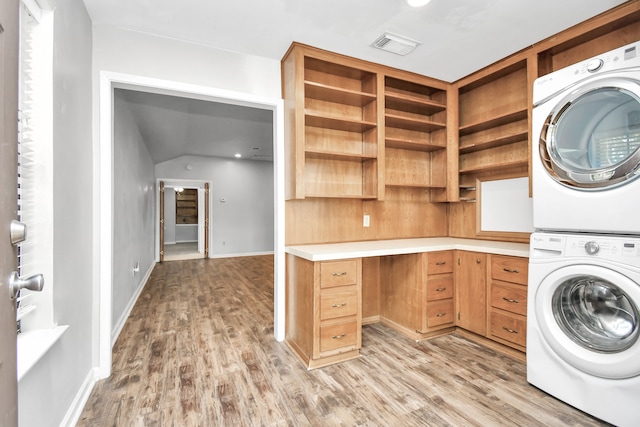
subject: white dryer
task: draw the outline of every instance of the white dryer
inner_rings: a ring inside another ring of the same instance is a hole
[[[535,229],[626,234],[640,234],[640,124],[640,41],[540,77],[534,82],[533,93],[532,144],[533,223]]]
[[[640,426],[640,237],[546,233],[532,233],[530,245],[527,326],[527,380],[533,385],[563,401],[591,415],[618,426]]]

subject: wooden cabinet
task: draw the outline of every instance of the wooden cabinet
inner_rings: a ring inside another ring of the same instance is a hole
[[[483,253],[470,252],[464,251],[456,251],[457,264],[455,268],[456,300],[456,326],[483,336],[486,335],[486,262],[487,255]]]
[[[528,259],[516,257],[491,255],[490,284],[489,288],[490,296],[488,310],[487,336],[491,339],[525,352],[526,342],[527,281],[528,277]]]
[[[443,252],[433,252],[427,254],[426,300],[426,312],[422,317],[422,332],[429,332],[437,328],[454,325],[454,290],[453,267],[453,251],[445,251]]]
[[[282,60],[283,94],[285,101],[286,133],[285,137],[286,165],[285,193],[287,199],[324,198],[342,198],[368,200],[384,200],[386,188],[404,188],[436,191],[436,201],[446,201],[448,177],[457,171],[449,171],[447,124],[447,95],[451,87],[449,83],[336,54],[294,43]]]
[[[316,368],[358,357],[361,344],[362,306],[362,259],[357,259],[317,262],[313,262],[287,254],[286,304],[286,341],[309,369]]]
[[[381,321],[412,339],[421,339],[447,332],[454,326],[454,300],[453,251],[434,252],[387,256],[380,258]]]

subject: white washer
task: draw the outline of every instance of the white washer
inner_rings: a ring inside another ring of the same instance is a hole
[[[536,80],[533,89],[532,143],[533,225],[535,229],[624,234],[640,234],[640,150],[640,42],[636,42],[596,57],[546,75]]]
[[[640,237],[586,235],[536,232],[531,235],[528,294],[527,331],[527,380],[533,385],[563,401],[591,415],[618,426],[640,426]]]

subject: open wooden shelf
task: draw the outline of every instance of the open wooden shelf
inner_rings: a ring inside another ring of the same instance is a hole
[[[446,128],[445,124],[425,119],[421,119],[412,117],[408,117],[387,113],[385,116],[385,122],[387,127],[394,127],[423,132],[430,132]]]
[[[528,117],[528,109],[524,109],[499,115],[479,122],[466,125],[459,128],[460,136],[463,136],[497,127],[507,124],[525,119]]]
[[[413,188],[436,189],[442,189],[446,188],[446,185],[431,184],[409,183],[391,183],[387,182],[384,184],[388,187],[404,187]]]
[[[343,104],[361,107],[377,100],[377,98],[375,94],[359,91],[349,90],[342,88],[314,82],[305,81],[305,95],[309,98],[330,102]]]
[[[526,119],[514,122],[511,122],[501,126],[491,128],[462,136],[459,141],[460,153],[462,154],[491,148],[512,143],[523,140],[527,140],[528,136],[528,121]]]
[[[446,146],[441,144],[434,144],[427,142],[410,140],[406,139],[398,138],[393,138],[386,136],[385,143],[386,147],[395,148],[418,151],[431,151],[442,150],[446,149]]]
[[[305,198],[320,198],[324,199],[328,198],[337,199],[351,199],[370,200],[374,200],[378,197],[374,195],[347,194],[334,194],[336,193],[319,194],[307,193]]]
[[[410,95],[403,93],[396,93],[389,89],[385,90],[385,107],[389,109],[401,110],[417,114],[427,115],[431,115],[445,110],[447,106],[440,103],[414,95]]]
[[[357,132],[361,133],[376,127],[376,122],[351,120],[341,117],[333,117],[307,113],[305,116],[305,125],[310,126],[352,132]]]
[[[372,159],[376,159],[376,155],[370,155],[354,153],[350,153],[331,151],[325,151],[306,149],[305,154],[307,158],[323,159],[328,160],[346,160],[359,161]]]
[[[528,164],[528,159],[513,159],[515,160],[506,161],[484,164],[466,168],[460,168],[459,173],[464,174],[484,172],[495,171],[509,168],[522,167],[526,167]]]

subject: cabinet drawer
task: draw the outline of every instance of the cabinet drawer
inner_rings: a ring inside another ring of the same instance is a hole
[[[449,273],[453,271],[453,251],[444,251],[442,252],[432,252],[428,253],[428,268],[427,275],[436,274]]]
[[[352,316],[357,314],[358,310],[358,294],[357,290],[354,286],[352,290],[338,291],[322,291],[320,298],[320,316],[321,320],[331,319],[346,316]]]
[[[454,308],[453,299],[449,299],[427,304],[427,327],[433,327],[450,323],[453,323],[454,319]]]
[[[527,303],[527,288],[523,286],[519,286],[515,285],[511,286],[506,286],[494,283],[491,286],[491,306],[522,315],[526,315]]]
[[[338,349],[344,347],[355,347],[357,343],[357,321],[354,317],[354,319],[344,322],[328,325],[320,326],[320,352],[322,353]]]
[[[490,325],[492,335],[521,346],[526,347],[526,318],[522,316],[506,313],[496,311],[492,311]]]
[[[528,258],[501,256],[494,255],[492,258],[491,274],[494,279],[515,283],[526,285],[528,277]]]
[[[454,297],[453,296],[454,287],[453,274],[441,274],[443,275],[428,276],[427,281],[427,301],[432,301],[450,298]]]
[[[338,261],[322,262],[320,266],[320,284],[321,288],[325,288],[332,287],[350,285],[357,283],[357,264],[356,260],[347,260],[343,261]]]

